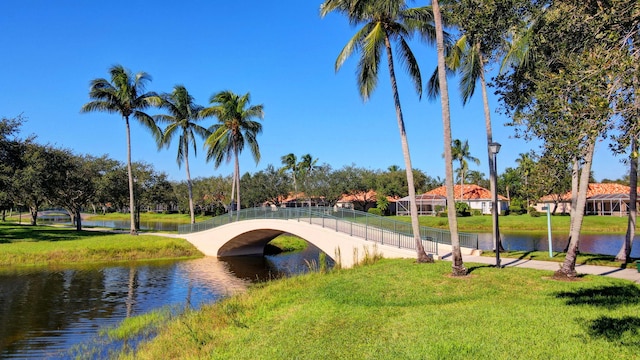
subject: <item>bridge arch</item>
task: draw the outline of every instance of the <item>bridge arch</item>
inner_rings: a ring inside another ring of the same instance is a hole
[[[386,245],[382,245],[327,228],[294,219],[253,219],[230,223],[199,232],[181,235],[193,244],[206,255],[215,256],[263,255],[266,244],[276,237],[284,233],[289,233],[304,239],[324,252],[336,262],[340,262],[341,266],[347,268],[352,266],[363,258],[365,253],[365,248],[372,252],[375,245],[378,252],[388,258],[416,258],[415,250],[403,249]],[[338,260],[336,254],[341,254]]]

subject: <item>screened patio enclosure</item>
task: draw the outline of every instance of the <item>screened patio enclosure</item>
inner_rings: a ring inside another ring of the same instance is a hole
[[[601,215],[624,216],[628,214],[630,199],[628,194],[603,194],[599,195],[595,195],[588,198],[585,210],[586,215]]]
[[[432,194],[422,194],[416,196],[416,203],[418,211],[418,215],[436,215],[437,211],[442,211],[446,206],[446,197],[444,196]],[[407,216],[411,214],[410,207],[410,198],[407,196],[396,201],[396,215]]]

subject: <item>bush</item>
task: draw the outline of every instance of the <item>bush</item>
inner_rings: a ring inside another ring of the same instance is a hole
[[[447,211],[445,211],[438,213],[438,216],[441,217],[445,218],[449,216],[448,215]]]
[[[466,203],[460,202],[455,203],[456,211],[457,216],[461,216],[464,217],[469,216],[471,215],[469,209],[470,211],[470,206]]]
[[[377,208],[373,207],[375,208],[369,208],[367,212],[371,214],[381,216],[383,215],[383,211],[381,209]]]
[[[477,209],[473,209],[472,211],[472,215],[475,216],[481,216],[482,214],[481,210]]]
[[[510,214],[518,215],[522,215],[528,212],[527,211],[527,210],[521,206],[510,206],[509,208]]]

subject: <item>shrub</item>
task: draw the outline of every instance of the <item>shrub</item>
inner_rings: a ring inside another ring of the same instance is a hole
[[[472,211],[472,215],[475,216],[481,216],[482,214],[481,210],[477,209],[473,209]]]
[[[467,203],[460,202],[455,203],[456,211],[457,216],[470,216],[470,211],[469,213],[470,207]]]
[[[372,208],[368,209],[368,213],[375,215],[381,216],[383,215],[383,211],[381,209],[377,208],[373,207],[375,208]]]

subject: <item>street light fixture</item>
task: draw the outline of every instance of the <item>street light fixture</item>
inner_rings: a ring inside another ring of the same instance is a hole
[[[499,211],[498,201],[497,184],[497,155],[502,145],[496,142],[490,142],[489,145],[489,150],[492,156],[493,163],[490,169],[490,175],[494,185],[492,196],[492,213],[494,225],[493,228],[493,235],[495,247],[496,259],[496,267],[501,269],[500,253],[501,245],[500,240],[499,223],[498,219]]]

